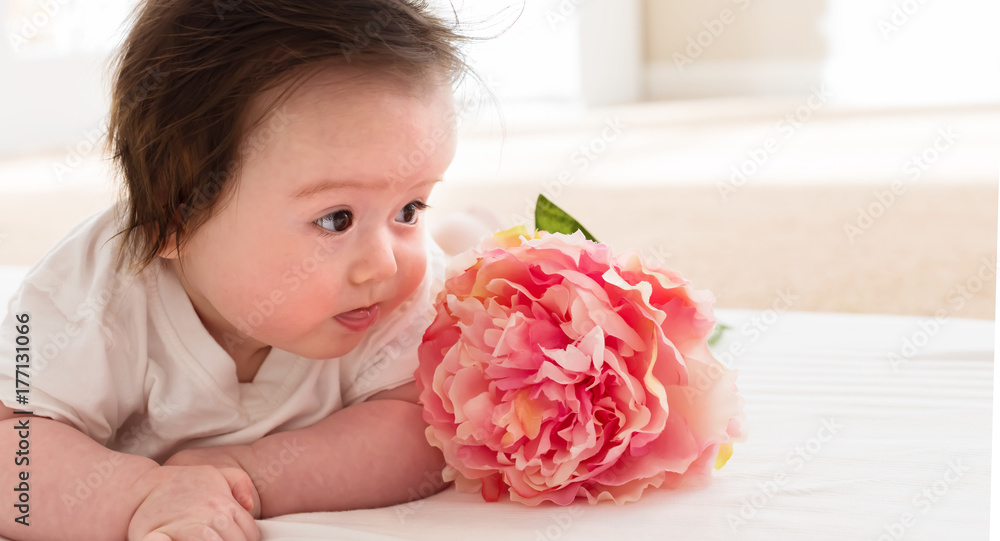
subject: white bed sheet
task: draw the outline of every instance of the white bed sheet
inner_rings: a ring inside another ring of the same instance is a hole
[[[612,539],[743,540],[904,539],[908,540],[983,539],[988,537],[994,344],[994,321],[949,318],[934,331],[933,318],[790,312],[780,314],[741,310],[718,310],[719,320],[733,327],[715,350],[725,353],[737,343],[747,350],[732,361],[746,406],[750,435],[709,487],[698,490],[648,492],[640,502],[619,507],[614,504],[528,507],[512,502],[484,503],[478,494],[458,493],[452,489],[410,504],[381,509],[291,515],[259,522],[265,540],[322,539],[373,541],[396,539],[423,540],[603,540]],[[0,298],[8,298],[24,269],[0,267]],[[912,353],[904,341],[920,346]],[[753,317],[763,329],[754,329]]]

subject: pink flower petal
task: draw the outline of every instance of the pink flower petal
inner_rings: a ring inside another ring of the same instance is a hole
[[[733,373],[715,360],[705,342],[715,322],[710,292],[697,290],[671,269],[649,267],[634,252],[614,258],[608,246],[589,242],[580,234],[564,235],[515,229],[497,235],[477,253],[464,255],[468,268],[452,269],[436,304],[436,314],[418,349],[420,363],[415,373],[427,423],[427,441],[442,450],[449,465],[443,474],[461,490],[478,490],[490,502],[504,495],[531,506],[547,501],[566,505],[579,498],[620,503],[636,500],[647,488],[708,482],[720,444],[746,439],[746,422]]]

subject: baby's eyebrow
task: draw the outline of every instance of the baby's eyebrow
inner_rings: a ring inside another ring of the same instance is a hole
[[[293,193],[291,197],[295,200],[309,198],[327,191],[349,189],[380,190],[390,189],[396,183],[388,180],[369,182],[363,182],[351,180],[340,180],[326,179],[305,187]],[[441,178],[427,180],[419,183],[410,188],[418,188],[441,181]]]

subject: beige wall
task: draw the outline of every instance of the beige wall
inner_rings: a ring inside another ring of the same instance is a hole
[[[732,23],[723,25],[723,30],[700,54],[700,60],[710,61],[761,60],[822,60],[826,53],[820,22],[826,7],[826,0],[644,0],[645,38],[645,58],[647,62],[674,62],[674,52],[684,54],[689,43],[687,38],[697,39],[698,33],[705,30],[704,21],[718,20],[724,10],[730,10]]]
[[[899,0],[643,0],[644,84],[646,99],[662,99],[741,95],[774,95],[797,96],[812,93],[819,83],[831,90],[838,105],[869,107],[996,103],[1000,92],[995,23],[1000,17],[1000,3],[993,0],[950,0],[946,2]],[[718,27],[715,36],[706,29],[706,21]],[[728,25],[718,21],[724,11],[731,20]]]

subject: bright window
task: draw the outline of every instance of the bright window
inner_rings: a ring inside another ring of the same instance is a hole
[[[4,33],[15,59],[26,59],[77,54],[111,50],[121,39],[125,31],[123,24],[136,0],[7,0],[3,15]]]

